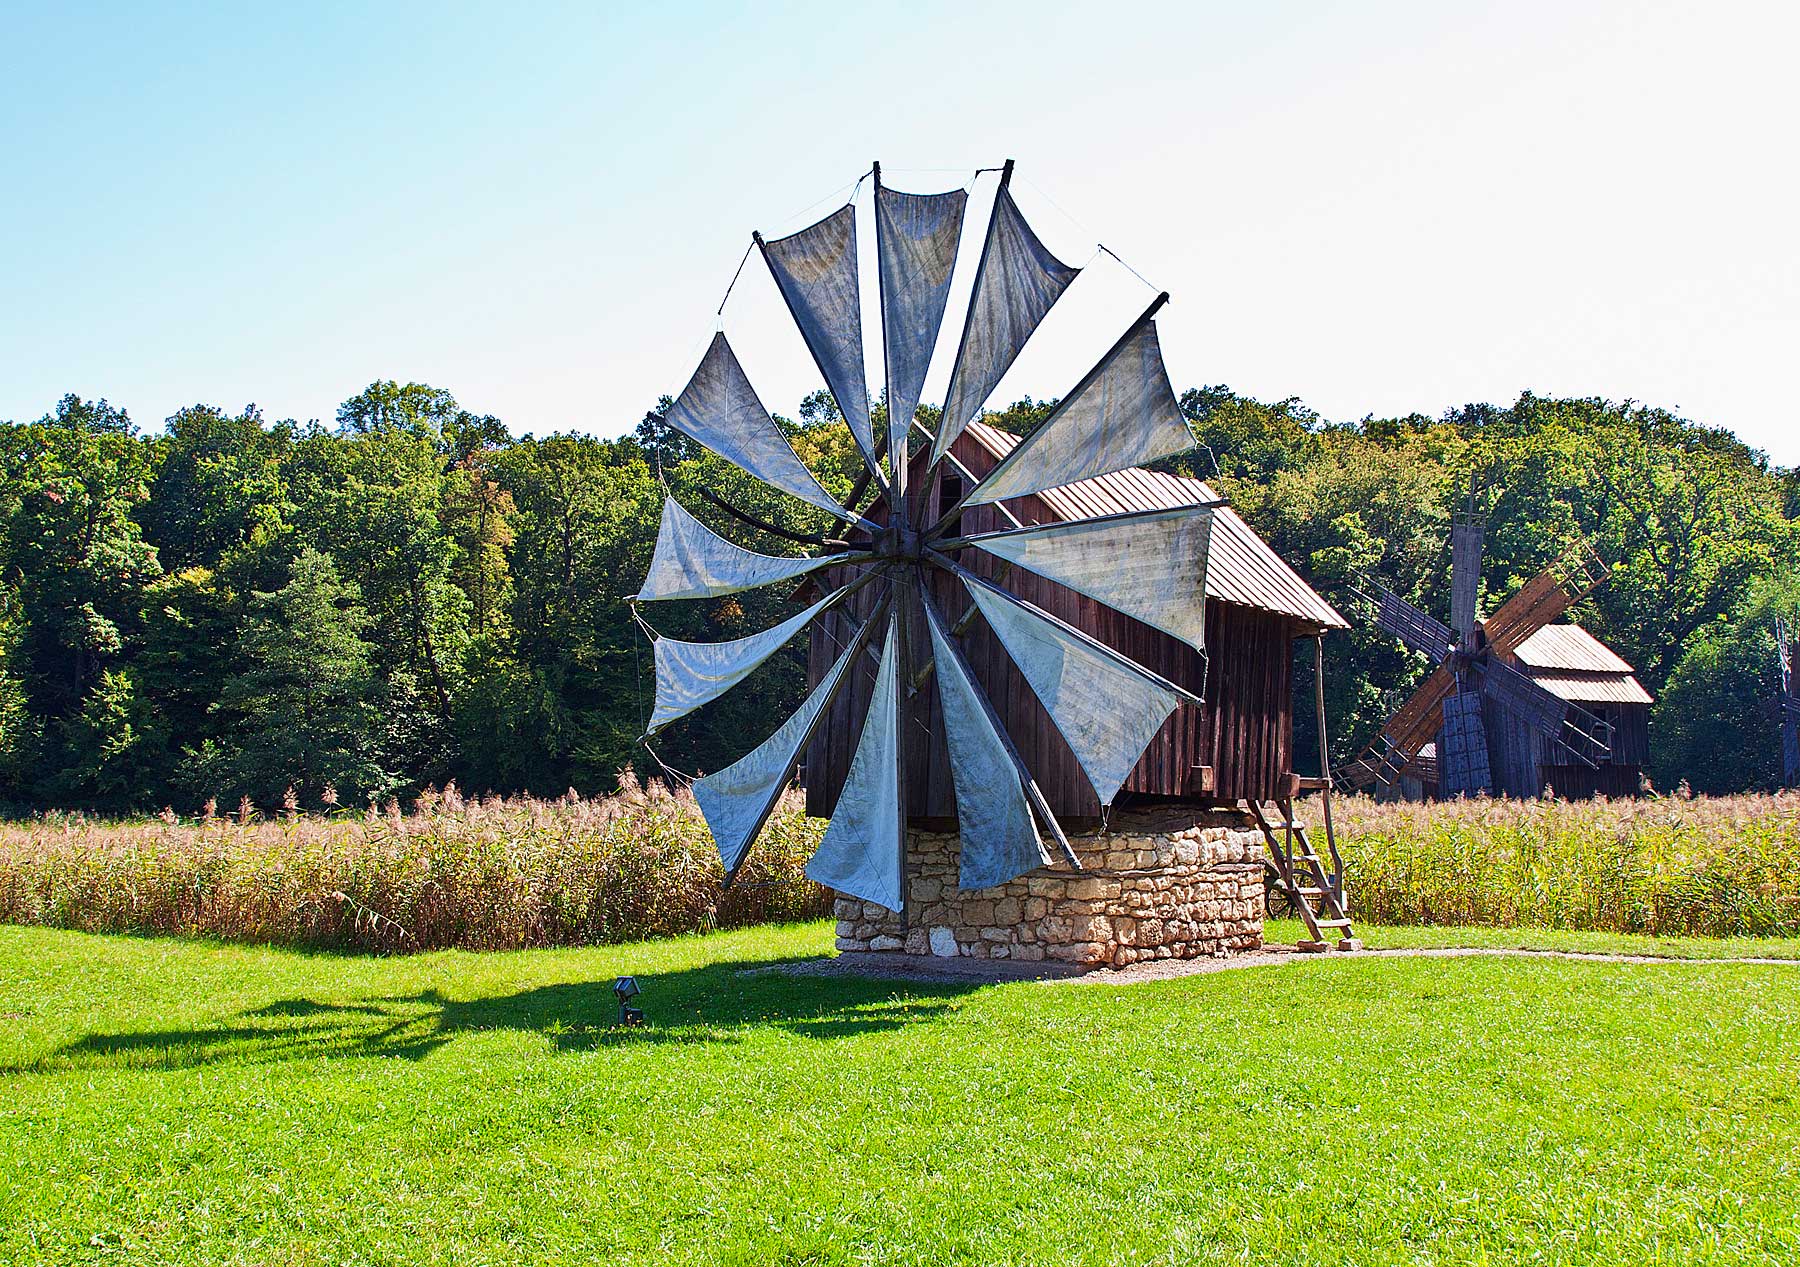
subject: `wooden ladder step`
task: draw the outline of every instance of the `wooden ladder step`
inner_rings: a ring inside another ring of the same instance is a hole
[[[1313,922],[1320,928],[1338,928],[1347,929],[1351,927],[1352,921],[1347,918],[1342,919],[1317,919]]]

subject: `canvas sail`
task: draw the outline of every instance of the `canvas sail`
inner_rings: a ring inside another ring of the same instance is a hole
[[[998,192],[931,459],[934,465],[971,420],[975,417],[1048,312],[1081,270],[1063,264],[1045,248],[1020,212],[1004,184]]]
[[[791,579],[843,561],[843,556],[799,557],[769,556],[743,548],[711,531],[670,496],[664,502],[657,540],[649,571],[636,597],[645,601],[704,598],[732,594]]]
[[[934,195],[915,195],[877,186],[876,201],[878,255],[888,393],[889,452],[900,462],[941,327],[960,239],[967,194],[961,189]]]
[[[970,891],[998,886],[1044,864],[1039,839],[1017,769],[990,710],[934,610],[926,608],[956,805],[959,839],[959,887]]]
[[[841,596],[841,591],[823,598],[791,618],[771,628],[743,638],[717,643],[701,643],[658,637],[654,645],[656,700],[647,733],[652,733],[730,690],[805,628],[810,621]]]
[[[1191,447],[1192,440],[1163,363],[1154,322],[1146,316],[1058,406],[1041,426],[1024,440],[986,476],[967,499],[970,505],[1004,500],[1147,463]]]
[[[815,224],[785,238],[763,243],[763,254],[778,287],[841,412],[866,459],[873,465],[875,453],[864,367],[854,204],[850,204]]]
[[[1148,745],[1180,701],[1173,691],[1132,670],[1055,624],[987,585],[965,578],[965,588],[1075,755],[1101,803],[1110,805]]]
[[[1205,585],[1214,512],[1211,506],[1190,506],[1108,520],[1051,524],[983,535],[972,540],[978,548],[1074,590],[1156,628],[1203,652],[1205,644]]]
[[[698,369],[666,415],[664,421],[764,482],[852,523],[860,518],[843,508],[823,489],[786,440],[761,403],[722,331],[716,334]]]
[[[801,754],[821,714],[834,697],[853,659],[862,652],[866,639],[855,638],[791,717],[761,744],[737,762],[693,783],[693,793],[718,849],[727,876],[737,869],[793,775]]]
[[[896,911],[902,908],[900,795],[898,760],[900,722],[897,635],[897,617],[890,617],[867,715],[833,816],[819,848],[805,868],[806,875],[822,885]]]

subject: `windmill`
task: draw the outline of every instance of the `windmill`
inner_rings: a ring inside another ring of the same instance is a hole
[[[1605,579],[1604,567],[1586,544],[1575,547],[1481,621],[1476,616],[1485,521],[1476,509],[1473,489],[1467,509],[1452,516],[1451,622],[1448,627],[1381,584],[1366,581],[1357,592],[1377,626],[1438,665],[1341,776],[1353,787],[1396,784],[1429,742],[1437,741],[1438,792],[1442,796],[1495,794],[1536,795],[1545,785],[1544,766],[1573,764],[1597,771],[1612,755],[1613,723],[1563,694],[1554,693],[1518,666],[1521,649],[1551,629],[1579,629],[1552,623]],[[1536,736],[1529,755],[1507,754],[1504,776],[1490,757],[1489,731]],[[1636,693],[1643,691],[1629,676],[1629,667],[1613,656],[1603,676],[1616,677],[1620,668]]]
[[[1800,787],[1800,695],[1796,688],[1793,659],[1794,644],[1791,631],[1784,618],[1777,616],[1775,626],[1777,664],[1779,675],[1781,715],[1782,783],[1784,787]]]
[[[848,507],[835,500],[803,465],[764,408],[721,330],[665,421],[762,482],[833,515],[845,528],[824,553],[785,558],[749,551],[705,527],[672,497],[666,499],[653,560],[637,601],[650,602],[719,596],[806,577],[820,595],[788,620],[734,641],[702,644],[654,635],[656,699],[649,734],[719,698],[826,613],[848,611],[852,595],[878,593],[866,616],[794,713],[736,763],[695,781],[693,790],[732,883],[826,714],[866,659],[876,662],[872,689],[836,809],[806,874],[827,886],[903,914],[907,832],[908,699],[921,690],[937,690],[961,836],[959,886],[988,889],[1045,864],[1046,836],[1079,868],[1065,833],[972,669],[961,642],[978,620],[1001,645],[1078,761],[1099,802],[1109,805],[1166,719],[1198,696],[1012,592],[1004,582],[1014,567],[1052,581],[1204,651],[1204,576],[1215,502],[1035,525],[960,535],[959,512],[1010,500],[1144,464],[1193,444],[1161,358],[1154,318],[1168,297],[1159,294],[1029,436],[978,479],[932,516],[925,494],[954,462],[950,449],[1078,272],[1045,249],[1012,200],[1010,161],[1001,172],[938,425],[912,453],[915,414],[948,303],[968,195],[963,189],[923,196],[889,189],[873,167],[879,322],[889,424],[877,435],[869,406],[853,200],[808,228],[776,240],[752,237],[851,432],[865,469]],[[961,560],[973,550],[1003,565],[982,576]],[[852,509],[870,484],[878,497],[866,510]]]

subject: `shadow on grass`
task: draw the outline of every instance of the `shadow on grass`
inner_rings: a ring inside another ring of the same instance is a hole
[[[957,997],[980,987],[974,983],[918,983],[844,976],[800,976],[762,970],[776,962],[731,962],[639,978],[647,1021],[642,1027],[621,1028],[611,979],[546,985],[504,995],[458,1001],[438,991],[344,1000],[288,998],[193,1027],[89,1034],[34,1060],[0,1070],[7,1073],[85,1068],[181,1069],[210,1065],[354,1057],[420,1059],[460,1035],[482,1032],[510,1032],[543,1036],[558,1053],[675,1044],[734,1044],[761,1030],[826,1041],[891,1031],[954,1011]]]

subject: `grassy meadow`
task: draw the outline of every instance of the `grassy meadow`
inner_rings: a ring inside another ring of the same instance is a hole
[[[1242,1263],[1772,1263],[1800,1254],[1800,966],[1319,956],[1301,962],[1135,985],[928,985],[743,970],[830,950],[830,927],[817,921],[607,947],[350,957],[209,942],[0,927],[0,1260],[9,1263]],[[640,977],[648,1025],[618,1031],[609,982],[619,972]]]

